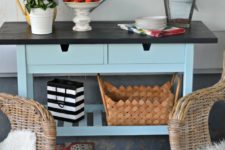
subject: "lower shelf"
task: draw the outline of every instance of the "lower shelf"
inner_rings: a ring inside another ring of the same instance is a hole
[[[105,118],[104,107],[101,105],[86,105],[85,108],[86,113],[85,118],[85,119],[77,123],[73,123],[58,121],[56,121],[57,125],[57,136],[132,136],[151,135],[168,135],[168,126],[165,125],[161,126],[108,126],[107,127]]]

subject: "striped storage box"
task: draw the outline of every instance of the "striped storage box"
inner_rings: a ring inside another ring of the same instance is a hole
[[[48,110],[51,112],[55,119],[64,121],[73,122],[78,121],[84,118],[85,113],[84,110],[84,88],[83,83],[72,81],[59,79],[55,79],[53,80],[48,82],[47,85],[47,92],[48,106]]]

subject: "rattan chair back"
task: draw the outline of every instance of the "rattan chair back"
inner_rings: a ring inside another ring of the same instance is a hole
[[[36,145],[36,149],[39,150],[55,150],[56,146],[56,125],[54,120],[50,113],[43,106],[37,102],[33,100],[27,100],[23,98],[6,94],[2,93],[0,93],[0,109],[6,114],[10,121],[12,130],[29,130],[35,133],[37,138]]]
[[[222,77],[218,83],[211,87],[199,90],[190,94],[187,96],[180,99],[172,112],[170,116],[169,129],[170,140],[171,150],[196,150],[205,146],[211,144],[211,140],[209,130],[208,121],[210,112],[214,104],[218,101],[225,100],[225,54],[224,57],[224,65]]]

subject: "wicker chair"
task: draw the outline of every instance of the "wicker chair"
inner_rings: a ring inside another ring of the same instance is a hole
[[[225,53],[224,56],[224,67],[223,74],[221,79],[218,83],[211,87],[199,90],[185,97],[181,98],[175,106],[170,116],[169,129],[170,140],[171,150],[196,150],[205,146],[212,144],[209,131],[208,122],[210,111],[215,102],[225,100]]]
[[[55,150],[56,146],[56,125],[54,120],[50,113],[40,104],[32,100],[27,100],[23,98],[10,95],[2,93],[0,93],[0,108],[8,117],[11,123],[11,126],[12,130],[29,130],[35,133],[37,138],[36,145],[36,149],[39,150]]]

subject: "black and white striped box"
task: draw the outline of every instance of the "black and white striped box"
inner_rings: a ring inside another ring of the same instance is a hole
[[[80,120],[83,119],[85,114],[84,109],[84,88],[83,83],[72,81],[59,79],[55,79],[53,80],[48,82],[47,85],[47,89],[48,109],[51,113],[55,119],[65,121],[71,122],[75,122]]]

